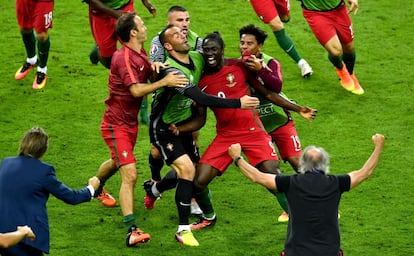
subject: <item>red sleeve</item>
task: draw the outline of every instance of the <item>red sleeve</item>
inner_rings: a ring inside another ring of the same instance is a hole
[[[131,57],[131,53],[129,49],[130,48],[125,48],[125,49],[124,53],[122,57],[122,61],[120,64],[120,75],[122,80],[122,84],[123,84],[127,87],[132,86],[130,85],[134,84],[138,83],[138,81],[135,67],[132,67],[132,64],[130,59]]]
[[[276,92],[276,93],[280,93],[282,90],[282,85],[283,81],[282,77],[281,66],[279,62],[274,59],[271,59],[268,64],[268,68],[270,68],[270,70],[263,68],[258,72],[259,77],[263,80],[265,86],[269,89]]]
[[[224,58],[224,65],[227,66],[236,65],[242,63],[242,60],[237,58]]]

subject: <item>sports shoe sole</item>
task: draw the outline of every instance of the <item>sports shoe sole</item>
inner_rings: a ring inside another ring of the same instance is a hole
[[[25,78],[35,66],[36,65],[31,65],[26,71],[22,72],[21,71],[23,67],[22,65],[16,72],[15,75],[15,80],[21,80]]]
[[[37,77],[36,75],[35,80],[32,85],[32,88],[35,90],[43,89],[46,85],[47,76],[45,76],[45,77],[42,82],[43,83],[38,84],[37,81]]]
[[[186,244],[184,237],[180,235],[181,234],[177,232],[175,235],[176,240],[180,243],[187,246],[191,246],[194,247],[199,246],[199,244],[197,240],[192,236],[192,243],[188,243],[188,241]]]

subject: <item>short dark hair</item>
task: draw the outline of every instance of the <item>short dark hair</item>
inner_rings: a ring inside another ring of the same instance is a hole
[[[130,39],[130,31],[134,29],[138,30],[135,23],[134,19],[137,15],[133,13],[128,13],[119,17],[115,25],[116,33],[118,35],[122,42],[128,42]]]
[[[43,156],[46,151],[48,147],[48,141],[49,137],[46,133],[41,127],[35,126],[26,132],[23,137],[20,144],[19,149],[19,155],[36,158],[39,159]]]
[[[204,44],[207,40],[212,40],[217,41],[222,49],[226,48],[225,47],[224,41],[221,36],[219,32],[217,31],[213,31],[215,32],[206,35],[203,40],[203,46]]]
[[[186,8],[182,6],[174,5],[175,6],[171,6],[168,10],[168,14],[174,12],[186,12],[187,10]]]
[[[160,42],[162,46],[166,43],[167,39],[166,41],[166,36],[165,34],[167,30],[173,27],[175,27],[175,25],[171,24],[168,25],[160,32],[159,37]]]
[[[268,36],[266,32],[258,27],[252,24],[250,24],[243,27],[239,30],[239,37],[241,38],[243,34],[249,34],[254,35],[256,39],[259,44],[263,45],[267,37]]]

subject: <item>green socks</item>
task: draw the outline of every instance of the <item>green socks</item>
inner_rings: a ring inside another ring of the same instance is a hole
[[[132,226],[135,226],[135,216],[134,214],[130,214],[125,216],[124,217],[123,222],[126,226],[129,231]]]
[[[203,212],[204,216],[208,218],[213,218],[215,214],[215,212],[213,208],[211,198],[212,198],[211,195],[209,188],[207,186],[202,192],[198,193],[195,194],[195,197],[200,207]]]
[[[36,54],[36,50],[35,45],[36,47],[36,41],[35,36],[33,32],[29,33],[22,33],[22,37],[24,45],[25,45],[26,53],[28,58],[33,58]]]
[[[48,58],[50,47],[50,41],[49,37],[44,41],[37,40],[38,62],[38,66],[41,68],[45,68],[47,65]],[[36,56],[36,40],[35,36],[33,32],[29,32],[31,33],[22,33],[22,37],[25,47],[28,59],[32,58]]]
[[[350,53],[343,53],[343,60],[347,68],[349,73],[352,74],[353,74],[354,67],[356,59],[356,55],[355,50],[353,52],[349,54]]]
[[[38,54],[39,56],[38,61],[39,59],[38,65],[41,69],[42,68],[46,67],[49,53],[50,45],[50,41],[49,37],[44,41],[42,41],[38,40],[37,44]]]
[[[99,50],[97,45],[95,44],[92,49],[89,55],[89,56],[91,63],[96,65],[99,61]]]
[[[340,57],[335,57],[331,55],[328,55],[328,58],[330,61],[336,68],[341,69],[343,68],[343,64],[344,62],[346,66],[349,73],[351,74],[353,73],[356,57],[356,55],[355,50],[351,53],[342,53],[344,54]]]
[[[328,57],[329,60],[336,68],[341,69],[343,68],[343,63],[342,56],[340,57],[336,57],[329,54]]]
[[[273,31],[273,33],[275,36],[278,43],[283,50],[297,63],[298,63],[301,58],[301,57],[296,49],[296,48],[293,42],[290,37],[286,34],[285,29],[283,29],[279,31]]]
[[[276,197],[280,205],[287,214],[288,212],[288,205],[285,193],[275,192],[274,193],[274,194]]]

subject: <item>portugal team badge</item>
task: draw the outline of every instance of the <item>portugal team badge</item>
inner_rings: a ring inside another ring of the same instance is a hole
[[[174,147],[173,144],[169,143],[168,143],[166,147],[168,150],[173,151]]]
[[[233,73],[231,73],[227,75],[226,79],[228,82],[229,83],[225,85],[229,87],[234,87],[236,85],[236,81],[235,83],[234,80],[235,78]]]

